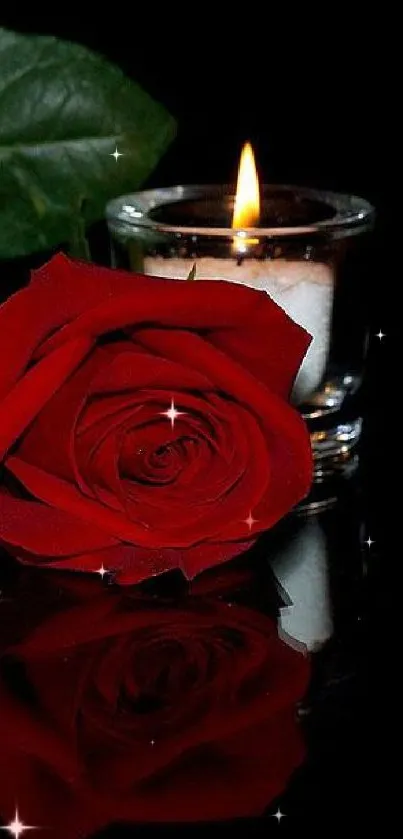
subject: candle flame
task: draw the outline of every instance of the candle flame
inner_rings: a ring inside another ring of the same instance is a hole
[[[232,229],[249,228],[257,226],[259,222],[260,207],[259,183],[253,151],[251,144],[248,141],[243,147],[240,160],[234,209],[232,224]]]

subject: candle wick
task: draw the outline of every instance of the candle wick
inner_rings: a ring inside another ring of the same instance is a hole
[[[195,280],[196,274],[196,261],[193,265],[191,270],[187,278],[188,281],[192,281]]]

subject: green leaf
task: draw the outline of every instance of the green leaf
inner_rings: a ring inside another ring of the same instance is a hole
[[[119,69],[84,47],[49,37],[20,35],[0,28],[0,258],[10,258],[52,248],[77,238],[77,229],[103,217],[106,203],[111,198],[137,189],[149,175],[174,136],[175,124],[173,118],[138,85],[127,79]],[[121,155],[117,160],[112,156],[116,148]]]

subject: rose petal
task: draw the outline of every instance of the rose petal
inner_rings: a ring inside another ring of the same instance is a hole
[[[63,478],[74,481],[78,473],[75,461],[74,438],[75,423],[86,400],[91,381],[100,367],[104,367],[107,355],[102,348],[97,348],[51,398],[43,407],[39,414],[18,443],[17,454],[24,460]]]
[[[6,460],[6,465],[13,473],[35,497],[46,503],[52,508],[62,510],[82,521],[99,528],[107,534],[121,540],[133,543],[141,542],[145,539],[145,544],[155,541],[153,535],[146,532],[145,528],[140,527],[129,521],[122,515],[82,495],[73,485],[34,466],[25,462],[16,456],[11,456]]]
[[[149,547],[153,550],[159,543],[164,550],[172,546],[166,544],[166,532],[148,529],[129,520],[125,516],[90,499],[85,497],[72,485],[45,472],[21,460],[17,456],[12,456],[7,459],[7,466],[31,493],[40,500],[47,503],[52,508],[62,510],[120,540],[134,544],[140,547]],[[176,547],[189,547],[194,537],[185,532],[179,532],[173,537]],[[226,556],[237,554],[237,545],[226,547]]]
[[[270,391],[247,371],[219,350],[207,345],[200,336],[179,330],[174,332],[146,329],[141,334],[142,345],[158,353],[164,349],[165,355],[173,360],[185,356],[190,366],[213,380],[223,392],[229,393],[248,410],[254,413],[259,420],[267,441],[272,471],[271,480],[273,492],[268,493],[267,499],[262,499],[262,512],[264,516],[259,525],[259,529],[269,528],[306,495],[310,487],[312,475],[312,458],[308,430],[301,416],[282,399]],[[236,529],[232,526],[220,533],[220,538],[236,538]]]
[[[0,492],[0,542],[17,548],[21,547],[35,555],[36,562],[43,556],[64,557],[82,552],[97,550],[116,544],[116,540],[99,530],[88,525],[60,510],[48,507],[38,502],[25,500]]]
[[[215,343],[226,353],[242,364],[246,364],[252,373],[259,376],[265,384],[280,395],[288,395],[301,362],[308,348],[311,339],[307,332],[291,320],[279,306],[265,293],[245,286],[218,281],[213,282],[200,280],[195,283],[184,283],[180,281],[143,277],[136,291],[110,299],[107,304],[102,303],[79,317],[48,340],[43,351],[47,353],[73,336],[82,333],[95,337],[115,329],[136,325],[136,332],[139,327],[148,323],[157,323],[161,326],[211,332]]]
[[[32,279],[30,285],[9,298],[0,308],[0,357],[7,360],[7,365],[2,364],[0,371],[0,398],[10,389],[30,360],[35,349],[51,333],[103,300],[133,289],[133,275],[116,272],[96,266],[71,260],[62,254],[57,254],[46,264],[32,273]]]
[[[0,724],[0,735],[3,748],[10,748],[13,753],[22,750],[26,756],[39,756],[41,761],[45,761],[51,766],[53,770],[65,777],[73,777],[78,775],[79,771],[77,757],[74,751],[58,732],[46,723],[44,719],[36,718],[33,714],[28,712],[23,703],[15,696],[10,696],[4,688],[0,685],[0,704],[2,712],[1,717],[8,720],[8,725],[4,726]]]
[[[134,585],[152,576],[158,575],[172,569],[180,569],[187,580],[191,580],[203,571],[207,569],[225,562],[243,553],[251,547],[253,540],[229,543],[213,543],[209,542],[184,549],[151,550],[144,548],[136,548],[129,552],[122,553],[115,565],[115,570],[117,582],[122,585]]]
[[[0,459],[40,411],[42,407],[83,359],[92,345],[84,336],[63,346],[49,358],[45,358],[26,373],[13,389],[3,400],[1,405],[0,444]]]
[[[251,508],[255,507],[267,490],[271,475],[270,459],[264,437],[254,418],[238,406],[233,406],[232,429],[234,436],[234,445],[238,446],[237,456],[231,466],[217,453],[212,457],[212,466],[208,467],[208,461],[201,458],[199,468],[195,473],[191,472],[192,481],[189,485],[186,481],[187,473],[186,464],[174,483],[158,485],[142,485],[137,489],[133,483],[134,507],[130,508],[132,516],[145,523],[154,531],[164,532],[166,545],[177,544],[177,537],[181,538],[185,534],[191,534],[193,543],[206,542],[207,537],[217,542],[231,525],[232,538],[245,540],[249,533],[245,523]],[[260,522],[255,529],[257,533],[260,528]]]
[[[115,355],[111,363],[103,367],[93,381],[88,393],[94,395],[99,394],[103,397],[116,393],[121,393],[125,391],[134,392],[144,389],[156,391],[160,389],[167,391],[207,391],[215,389],[213,383],[205,376],[179,363],[147,353],[140,347],[133,347],[132,353],[125,351]]]

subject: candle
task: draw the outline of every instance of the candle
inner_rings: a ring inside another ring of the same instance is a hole
[[[253,257],[260,240],[247,231],[258,225],[260,212],[260,198],[259,183],[252,148],[247,142],[241,154],[232,223],[234,234],[230,258],[204,257],[196,259],[196,279],[218,279],[244,284],[268,293],[288,315],[311,334],[313,340],[299,372],[292,395],[294,403],[299,404],[307,400],[320,384],[325,371],[329,347],[334,280],[332,268],[323,263],[304,259],[261,259]],[[183,279],[187,278],[194,262],[194,259],[173,257],[169,259],[158,256],[145,256],[144,269],[147,274]]]
[[[318,484],[334,472],[349,471],[349,460],[360,435],[361,425],[359,393],[366,341],[365,307],[357,290],[359,281],[365,294],[365,276],[361,266],[361,238],[356,235],[371,229],[374,212],[372,207],[361,198],[292,186],[259,184],[251,146],[247,144],[241,157],[236,190],[230,186],[181,186],[161,188],[119,197],[108,204],[107,217],[111,240],[113,265],[150,275],[186,280],[196,264],[196,279],[219,280],[245,284],[269,294],[288,315],[311,334],[312,341],[294,385],[292,400],[300,409],[310,428]]]

